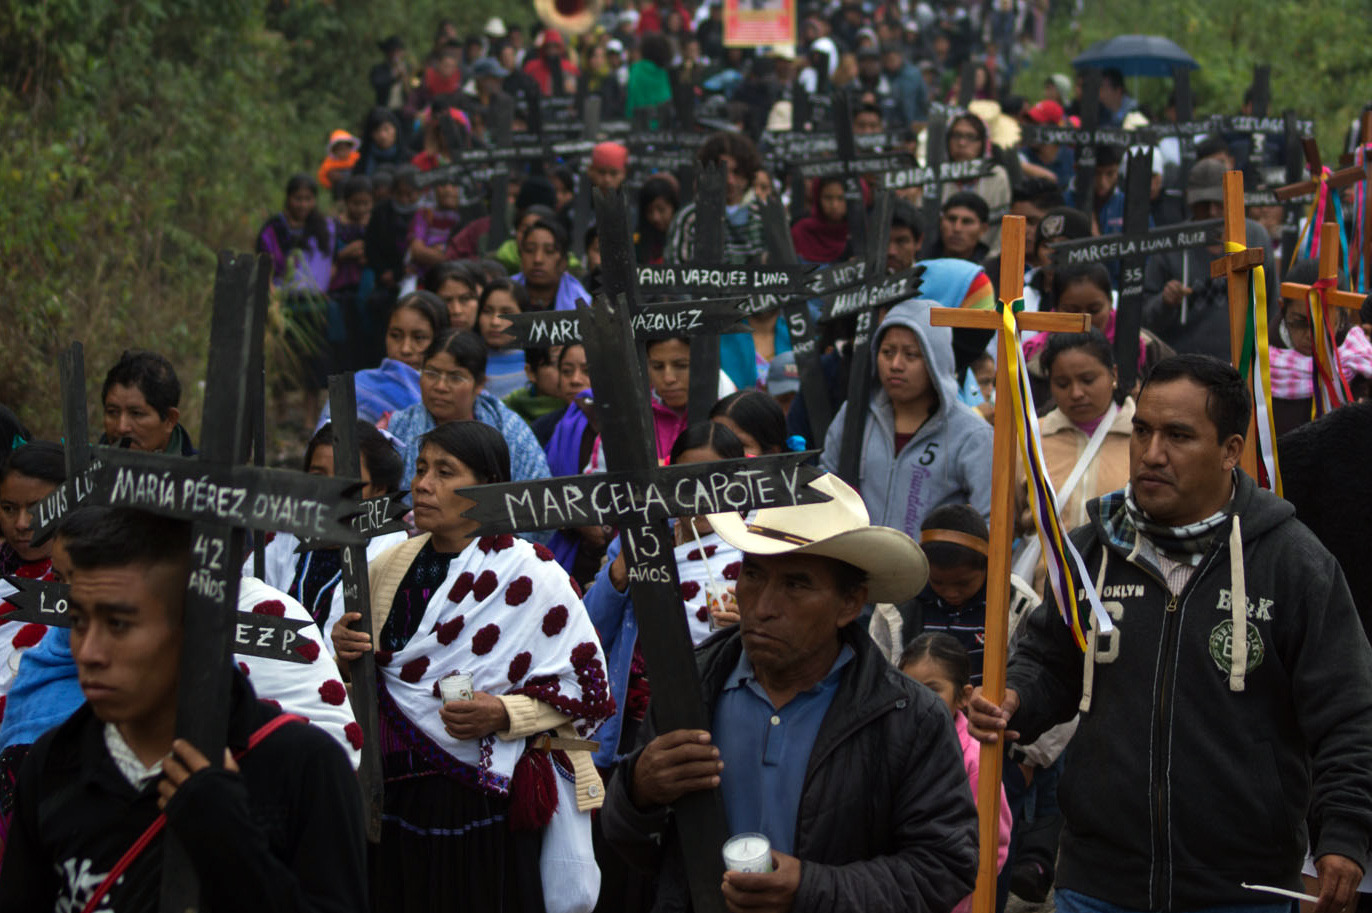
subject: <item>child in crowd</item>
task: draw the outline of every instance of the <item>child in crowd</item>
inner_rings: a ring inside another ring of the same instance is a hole
[[[524,287],[509,279],[496,279],[486,285],[479,299],[477,329],[488,347],[485,389],[494,397],[501,399],[519,388],[524,380],[524,353],[520,349],[509,346],[514,337],[503,331],[508,324],[500,318],[504,315],[521,313],[528,308],[528,294]]]
[[[557,390],[562,406],[533,421],[531,426],[548,455],[551,469],[554,459],[554,449],[550,443],[563,425],[563,457],[558,469],[553,470],[554,475],[579,475],[587,465],[595,437],[582,405],[589,406],[589,402],[579,405],[575,402],[585,394],[589,395],[590,376],[584,347],[578,342],[558,348],[553,354],[558,374]]]
[[[966,504],[938,507],[925,518],[919,538],[929,564],[929,580],[924,590],[913,599],[899,605],[877,604],[869,626],[869,634],[893,662],[912,640],[923,633],[936,632],[950,635],[961,644],[968,657],[972,685],[981,684],[985,617],[987,566],[989,535],[986,523],[978,511]]]
[[[319,185],[332,189],[336,175],[345,175],[351,172],[359,160],[359,139],[343,129],[336,129],[330,136],[325,157],[321,163],[316,175]]]
[[[430,207],[421,207],[415,215],[407,236],[409,272],[415,276],[445,260],[445,250],[450,239],[458,229],[460,224],[459,208],[461,195],[456,177],[450,172],[445,172],[434,185],[434,205]]]
[[[353,174],[342,181],[341,192],[344,202],[344,214],[336,220],[333,269],[328,291],[333,306],[330,313],[329,340],[338,349],[339,366],[350,371],[369,366],[360,345],[363,341],[372,339],[382,329],[372,324],[369,313],[363,305],[370,294],[374,281],[374,274],[367,264],[364,239],[373,206],[371,182],[366,176]],[[336,320],[334,316],[341,317],[341,327]]]
[[[969,734],[965,712],[974,690],[971,678],[971,663],[968,653],[956,638],[944,633],[930,632],[919,635],[902,653],[899,664],[903,674],[931,689],[944,701],[953,717],[973,796],[977,796],[981,745]],[[1007,858],[1012,827],[1012,817],[1002,785],[1000,789],[997,870],[1003,867]],[[971,894],[953,908],[953,913],[967,913],[971,908]]]
[[[538,419],[547,414],[564,412],[567,402],[560,394],[560,378],[557,358],[560,353],[561,346],[553,347],[532,347],[524,349],[524,374],[526,383],[505,396],[502,401],[513,411],[533,427]]]
[[[637,261],[641,265],[663,263],[668,228],[679,207],[679,195],[677,180],[669,174],[657,174],[645,181],[639,193],[639,223],[636,244]]]

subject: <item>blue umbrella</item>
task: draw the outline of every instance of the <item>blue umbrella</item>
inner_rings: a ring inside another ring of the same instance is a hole
[[[1184,50],[1173,41],[1162,36],[1138,35],[1121,35],[1094,44],[1071,62],[1076,69],[1094,68],[1098,69],[1115,68],[1127,76],[1170,77],[1177,65],[1197,69],[1201,66]]]

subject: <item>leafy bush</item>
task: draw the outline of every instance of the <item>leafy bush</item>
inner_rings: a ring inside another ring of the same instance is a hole
[[[491,0],[444,6],[432,0],[354,3],[246,0],[51,0],[0,5],[0,226],[0,325],[6,329],[0,366],[0,398],[46,438],[61,434],[55,355],[73,338],[85,342],[91,405],[105,370],[125,347],[149,348],[168,354],[184,380],[183,416],[198,438],[215,251],[222,248],[251,250],[260,224],[278,208],[290,173],[316,170],[329,130],[342,126],[355,132],[372,100],[366,72],[379,58],[376,41],[399,32],[419,58],[428,47],[435,22],[449,14],[464,33],[477,28],[497,7]]]

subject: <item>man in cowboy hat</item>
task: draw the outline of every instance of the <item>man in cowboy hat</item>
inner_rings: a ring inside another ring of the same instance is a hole
[[[976,814],[952,721],[938,698],[891,667],[856,620],[867,601],[904,601],[921,590],[929,572],[924,555],[908,535],[871,524],[860,494],[831,474],[811,484],[832,497],[825,503],[709,517],[717,534],[745,553],[735,588],[741,623],[703,643],[697,653],[703,699],[713,715],[710,729],[655,733],[645,724],[638,749],[616,769],[602,814],[605,837],[629,860],[658,873],[655,910],[687,909],[689,898],[670,806],[684,793],[719,789],[732,833],[764,833],[771,843],[773,872],[726,872],[721,890],[729,910],[948,910],[972,890],[977,862]]]

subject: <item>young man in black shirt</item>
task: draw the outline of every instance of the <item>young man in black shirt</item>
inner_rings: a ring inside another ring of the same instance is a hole
[[[86,703],[68,720],[38,739],[19,771],[15,811],[0,873],[0,911],[41,909],[153,911],[159,907],[163,838],[151,828],[160,815],[185,848],[211,910],[362,911],[366,909],[362,825],[358,789],[348,760],[327,734],[298,720],[267,729],[278,712],[257,700],[246,678],[235,669],[226,758],[222,768],[212,768],[197,747],[174,737],[185,593],[190,565],[188,524],[126,509],[109,510],[65,543],[70,567],[71,646]],[[140,854],[123,858],[145,833],[155,834]]]

